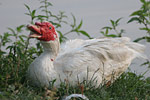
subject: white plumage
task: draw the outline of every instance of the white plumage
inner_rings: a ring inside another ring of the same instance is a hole
[[[145,47],[143,45],[136,43],[132,42],[131,43],[129,38],[125,37],[117,38],[107,38],[95,39],[87,40],[77,39],[68,41],[60,47],[58,36],[54,41],[50,40],[51,41],[41,41],[42,46],[43,44],[44,51],[39,57],[35,59],[33,63],[29,66],[28,73],[28,77],[30,81],[38,86],[49,86],[51,81],[55,80],[56,78],[55,86],[59,86],[61,82],[61,81],[68,80],[70,84],[75,85],[84,80],[91,81],[89,80],[94,79],[98,80],[92,84],[97,86],[100,84],[105,80],[106,81],[112,81],[116,79],[118,77],[124,72],[125,72],[128,67],[131,63],[132,60],[136,57],[146,57],[142,54],[143,52]]]

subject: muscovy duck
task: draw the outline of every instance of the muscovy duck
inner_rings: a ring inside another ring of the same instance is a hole
[[[28,28],[31,32],[29,36],[29,37],[33,38],[37,38],[41,43],[43,47],[44,51],[39,57],[35,59],[29,67],[27,72],[27,76],[30,81],[34,84],[38,86],[49,86],[52,81],[56,79],[55,86],[59,86],[62,81],[67,80],[71,85],[75,85],[85,80],[88,82],[88,81],[93,80],[93,85],[97,86],[103,82],[104,80],[108,82],[113,81],[118,77],[124,72],[125,72],[131,63],[132,60],[137,57],[141,57],[145,58],[144,54],[143,53],[145,47],[143,45],[136,43],[132,42],[131,43],[129,38],[125,37],[113,38],[100,38],[96,39],[84,40],[80,39],[70,40],[60,46],[59,39],[59,37],[53,25],[49,22],[36,22],[35,25],[29,25],[27,26]]]

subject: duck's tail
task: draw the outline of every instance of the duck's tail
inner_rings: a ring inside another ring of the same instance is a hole
[[[145,48],[145,46],[141,44],[132,42],[130,42],[126,45],[131,49],[134,50],[135,56],[136,57],[147,59],[148,59],[146,55],[144,54]]]

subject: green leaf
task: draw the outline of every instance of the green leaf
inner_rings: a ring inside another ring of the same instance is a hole
[[[47,16],[43,15],[39,15],[36,17],[40,17],[49,18]]]
[[[26,15],[32,16],[28,13],[23,13]]]
[[[5,49],[8,50],[6,49],[11,49],[15,46],[12,45],[10,46],[9,46]]]
[[[114,21],[112,20],[110,20],[110,21],[112,25],[114,29],[115,27],[116,26]]]
[[[61,27],[61,24],[52,22],[53,21],[50,21],[52,24],[56,26],[56,28]]]
[[[45,1],[44,0],[39,3],[45,3]]]
[[[82,30],[79,30],[81,31],[77,31],[79,32],[85,36],[86,36],[90,39],[91,39],[90,35],[86,32]]]
[[[108,34],[109,30],[108,27],[105,32],[105,34]]]
[[[145,27],[143,28],[138,28],[141,30],[150,31],[150,29]]]
[[[35,14],[36,10],[33,10],[31,16],[34,17],[35,17]]]
[[[113,34],[108,34],[110,35],[106,35],[106,37],[117,37],[117,35]]]
[[[40,10],[43,12],[47,12],[47,10],[43,9],[44,10]]]
[[[14,34],[16,34],[15,30],[11,29],[13,28],[8,28],[8,30],[9,30]]]
[[[22,36],[19,36],[20,39],[23,43],[24,41],[24,40]]]
[[[103,34],[107,35],[110,29],[111,31],[112,29],[112,27],[107,26],[102,28],[103,29],[105,29],[105,33],[102,34],[105,35]]]
[[[120,18],[115,21],[116,26],[117,26],[119,22],[122,18]]]
[[[24,35],[20,35],[21,37],[28,38],[28,36]]]
[[[120,34],[125,33],[125,31],[126,30],[122,29],[120,30]]]
[[[17,32],[21,32],[23,27],[25,27],[25,25],[21,25],[16,28]]]
[[[3,37],[7,39],[9,36],[13,36],[14,35],[7,33],[9,32],[5,32]]]
[[[144,0],[139,0],[143,3],[146,3],[146,1]]]
[[[17,48],[16,47],[18,54],[22,54],[21,49],[18,45]]]
[[[148,42],[150,42],[150,37],[146,36],[147,43]]]
[[[62,32],[57,30],[57,32],[58,32],[60,37],[64,37],[63,36]]]
[[[9,37],[9,36],[13,36],[14,35],[7,33],[9,32],[5,32],[3,37],[2,35],[1,37],[1,41],[3,46],[5,46],[6,43],[12,42],[10,38]]]
[[[38,8],[45,8],[45,6],[41,6]]]
[[[83,21],[81,20],[79,25],[78,26],[75,30],[79,30],[81,28]]]
[[[53,6],[52,3],[48,2],[47,1],[48,6]]]
[[[129,16],[138,16],[143,14],[143,11],[139,10],[134,12]]]
[[[36,16],[36,18],[42,22],[44,20],[46,19],[44,18],[48,18],[48,16],[40,15]]]
[[[28,5],[24,4],[25,6],[28,10],[29,11],[30,11],[30,7]]]
[[[62,23],[68,24],[67,21],[62,21]]]
[[[0,33],[0,39],[2,39],[2,35]]]
[[[105,27],[101,28],[103,29],[108,29],[112,30],[112,27],[107,26]]]
[[[73,29],[76,25],[76,19],[74,15],[72,14],[71,13],[73,20],[73,24],[71,26]]]
[[[104,36],[105,35],[104,31],[100,31],[100,34],[101,32]]]
[[[146,38],[144,37],[139,37],[141,38],[136,38],[138,39],[134,40],[134,42],[138,42]]]
[[[0,50],[0,55],[2,55],[6,54],[6,52]]]
[[[139,22],[140,24],[142,22],[140,18],[136,17],[132,17],[127,23],[129,23],[135,21]]]
[[[57,31],[59,34],[60,43],[64,42],[64,41],[68,39],[62,34],[62,32],[57,30]]]

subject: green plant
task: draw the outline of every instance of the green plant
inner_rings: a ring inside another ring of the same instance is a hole
[[[106,37],[121,37],[124,32],[125,34],[125,30],[124,29],[120,29],[119,32],[117,28],[119,25],[119,21],[123,18],[120,18],[115,21],[113,20],[110,20],[111,24],[111,26],[106,26],[101,29],[100,33],[104,35]],[[111,34],[110,34],[110,31],[115,33]]]
[[[131,17],[131,19],[127,22],[129,23],[134,22],[138,22],[138,23],[143,25],[144,26],[138,29],[142,30],[146,31],[147,35],[142,37],[138,38],[135,40],[133,41],[137,42],[144,39],[145,40],[148,42],[150,42],[150,1],[142,0],[140,0],[142,4],[142,7],[138,10],[134,12],[130,15]]]
[[[142,7],[138,10],[134,12],[130,15],[131,17],[131,18],[128,22],[128,23],[135,22],[136,22],[142,25],[144,27],[139,28],[139,30],[141,30],[146,31],[146,35],[136,39],[135,41],[134,39],[134,42],[138,42],[142,40],[147,40],[145,41],[150,42],[150,1],[142,0],[140,0],[142,4]],[[148,59],[146,62],[141,65],[148,65],[149,68],[150,66],[150,62]]]
[[[91,36],[85,31],[81,29],[83,23],[82,19],[79,24],[80,25],[77,25],[75,16],[72,13],[73,23],[70,24],[66,19],[68,18],[63,11],[58,11],[60,12],[56,15],[54,14],[50,11],[48,9],[53,6],[48,0],[42,0],[40,1],[41,5],[38,10],[35,10],[37,9],[31,10],[29,6],[25,4],[26,9],[27,7],[28,13],[24,13],[29,16],[30,16],[32,25],[35,20],[38,21],[48,21],[52,23],[55,27],[58,33],[59,33],[60,41],[60,42],[64,42],[67,38],[66,36],[71,33],[77,33],[79,35],[81,34],[87,37],[87,38],[91,38]],[[64,24],[69,26],[71,29],[63,34],[60,29],[61,27],[62,29]],[[36,11],[37,13],[39,9],[39,11],[43,12],[43,13],[36,15]]]

